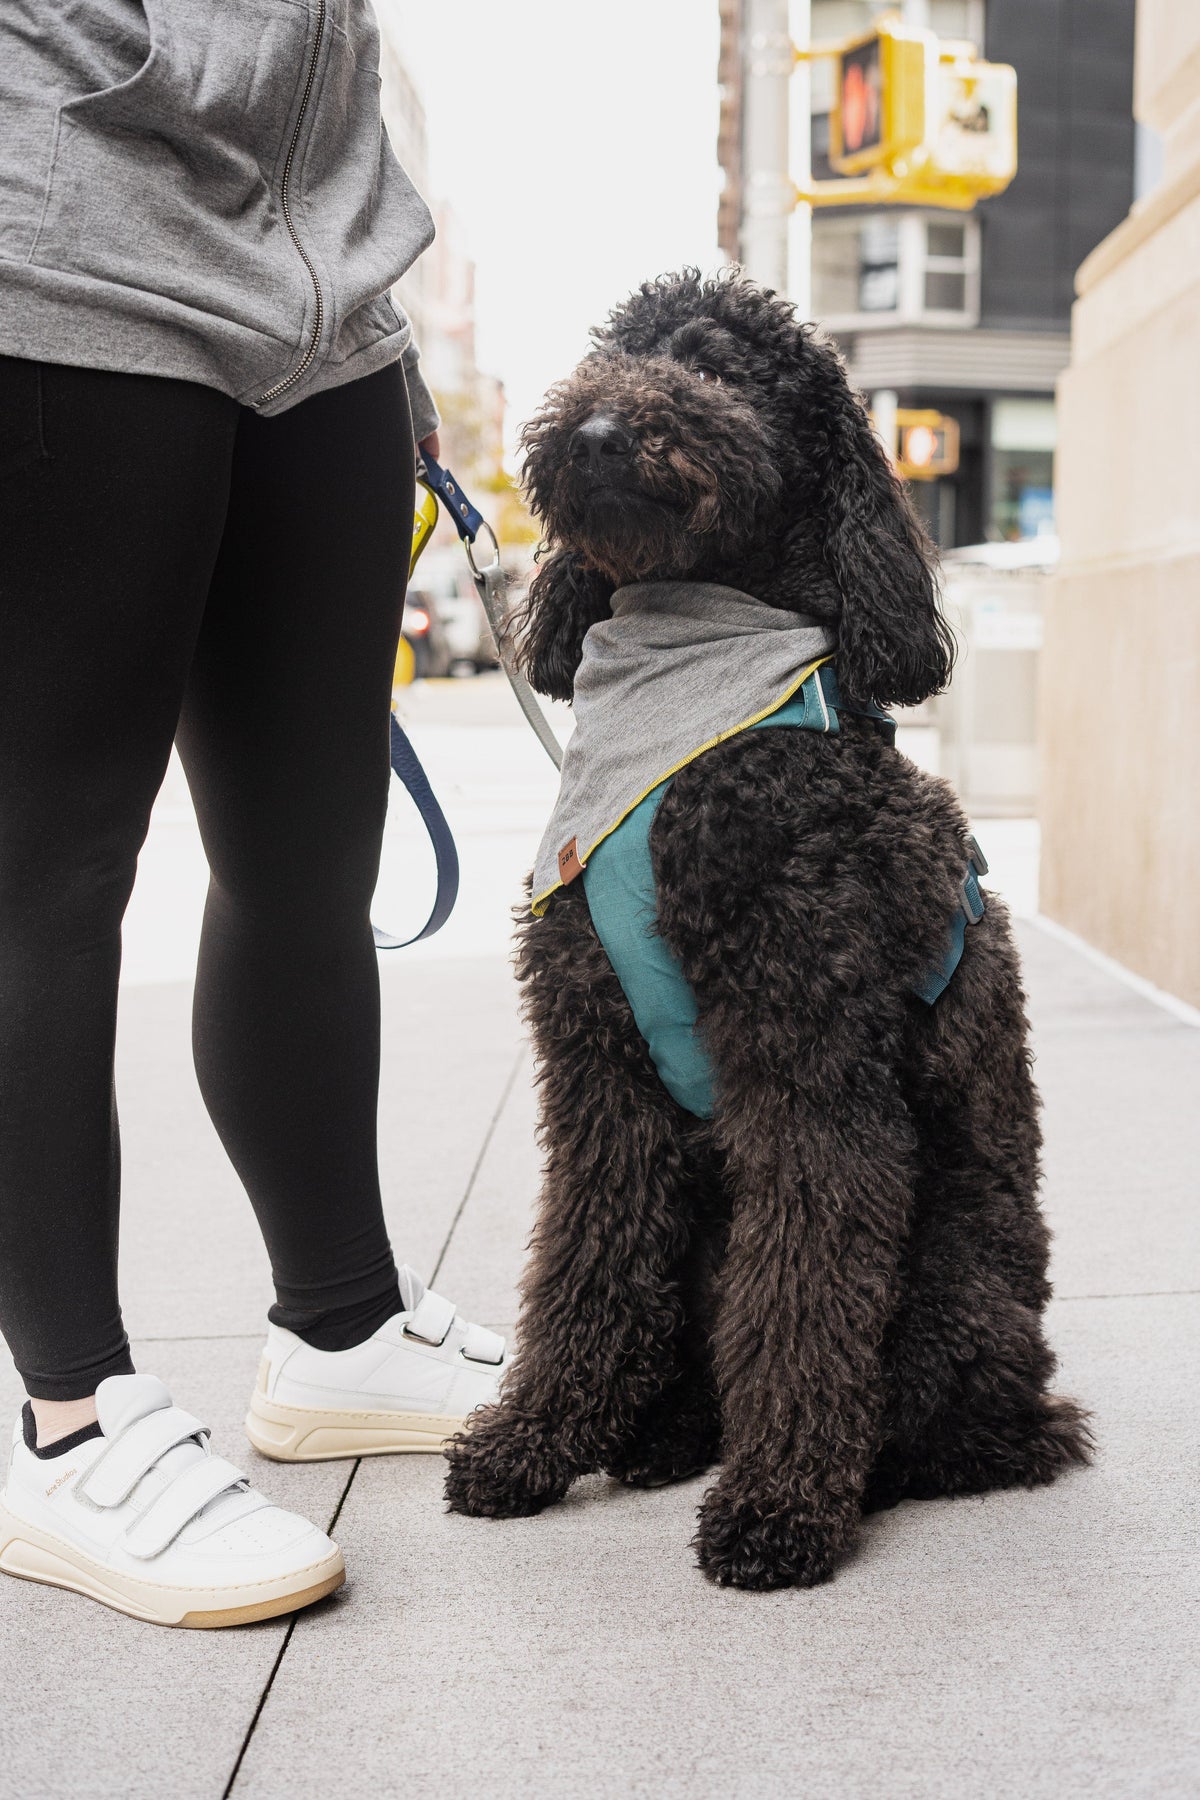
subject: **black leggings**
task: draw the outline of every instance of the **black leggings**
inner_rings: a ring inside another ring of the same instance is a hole
[[[120,1155],[112,1078],[121,926],[152,804],[177,738],[212,871],[193,1003],[195,1061],[205,1104],[259,1217],[279,1297],[271,1315],[322,1348],[348,1348],[401,1307],[376,1168],[380,993],[369,916],[387,800],[389,696],[411,537],[414,457],[407,394],[398,364],[263,419],[214,390],[180,381],[0,359],[0,1325],[30,1395],[53,1400],[88,1396],[103,1377],[132,1369],[116,1288]]]

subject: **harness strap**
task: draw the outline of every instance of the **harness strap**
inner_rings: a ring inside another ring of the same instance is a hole
[[[715,1104],[712,1064],[698,1028],[698,1003],[679,962],[657,931],[657,893],[649,840],[655,812],[673,777],[667,777],[635,806],[589,853],[582,881],[594,927],[629,1003],[661,1081],[678,1104],[699,1118],[712,1118]],[[827,734],[840,732],[839,711],[868,718],[894,741],[895,723],[876,707],[845,705],[830,666],[823,663],[790,699],[754,727],[791,726]],[[985,905],[978,878],[987,872],[987,862],[974,838],[969,839],[969,864],[960,884],[959,905],[950,924],[948,949],[942,961],[913,995],[932,1005],[948,985],[962,956],[967,924],[979,922]]]
[[[838,714],[844,712],[852,716],[866,718],[878,726],[890,746],[894,747],[897,729],[895,720],[884,711],[870,703],[859,705],[850,704],[842,698],[834,663],[826,662],[820,666],[811,680],[819,682],[825,702],[834,715],[835,721]],[[831,729],[837,730],[836,722]]]
[[[941,964],[932,970],[922,986],[914,990],[918,997],[929,1005],[934,1004],[949,985],[963,954],[967,926],[977,924],[984,916],[986,905],[978,879],[987,873],[989,865],[976,839],[972,835],[969,840],[969,861],[959,888],[959,907],[951,921],[949,943]]]

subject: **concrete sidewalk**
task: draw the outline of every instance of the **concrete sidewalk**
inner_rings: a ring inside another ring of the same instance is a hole
[[[537,1521],[471,1522],[442,1512],[440,1460],[418,1457],[289,1468],[259,1460],[240,1436],[269,1294],[265,1259],[251,1216],[203,1112],[189,1069],[187,983],[150,980],[124,993],[120,1079],[128,1172],[123,1249],[127,1313],[140,1366],[158,1371],[268,1493],[336,1530],[351,1572],[344,1592],[298,1619],[215,1634],[168,1632],[122,1619],[78,1597],[0,1579],[0,1800],[99,1796],[136,1800],[328,1800],[328,1796],[570,1797],[800,1795],[829,1800],[941,1800],[941,1796],[1194,1796],[1200,1789],[1195,1377],[1200,1339],[1200,1034],[1028,921],[1020,926],[1047,1114],[1046,1204],[1056,1235],[1052,1334],[1062,1356],[1062,1385],[1093,1408],[1102,1453],[1096,1466],[1044,1491],[902,1507],[869,1521],[860,1553],[827,1588],[758,1597],[713,1590],[694,1569],[687,1545],[702,1484],[638,1495],[596,1477]],[[398,1250],[482,1322],[509,1329],[537,1174],[530,1072],[503,954],[481,941],[478,953],[391,959],[384,967],[383,1145],[389,1216]],[[503,864],[526,858],[528,821],[513,814]],[[0,1378],[0,1415],[11,1420],[21,1397],[10,1368]],[[492,885],[487,900],[501,914],[513,890]]]

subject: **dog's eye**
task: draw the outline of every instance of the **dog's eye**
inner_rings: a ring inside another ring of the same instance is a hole
[[[710,368],[698,367],[695,372],[699,381],[715,384],[720,384],[722,377]]]

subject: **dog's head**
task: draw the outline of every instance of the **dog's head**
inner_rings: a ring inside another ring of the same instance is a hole
[[[791,304],[735,273],[707,280],[687,270],[644,285],[593,335],[595,347],[569,378],[555,386],[523,434],[526,488],[545,529],[547,548],[518,621],[522,659],[533,684],[548,695],[570,699],[586,630],[606,615],[614,588],[646,579],[698,579],[721,582],[829,623],[837,635],[839,680],[848,697],[884,704],[913,704],[944,687],[953,662],[953,639],[937,607],[931,550],[836,353],[809,325],[797,323]]]

